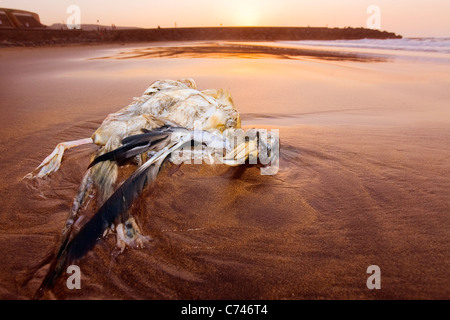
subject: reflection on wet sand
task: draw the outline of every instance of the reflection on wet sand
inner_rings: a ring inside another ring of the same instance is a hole
[[[228,58],[255,59],[267,58],[288,59],[302,59],[311,58],[324,60],[341,61],[372,62],[384,62],[389,60],[385,57],[378,56],[374,54],[368,54],[331,50],[289,47],[278,45],[269,45],[253,43],[225,42],[219,42],[215,43],[200,43],[187,45],[167,46],[155,46],[144,48],[137,48],[124,51],[112,56],[97,58],[95,59],[138,59],[161,58],[217,58],[221,59]]]

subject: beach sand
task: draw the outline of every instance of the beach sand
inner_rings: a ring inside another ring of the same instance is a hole
[[[132,209],[144,233],[153,239],[147,247],[116,254],[114,236],[99,240],[93,250],[78,263],[82,274],[80,291],[66,288],[67,275],[63,274],[52,291],[45,294],[44,299],[71,299],[448,299],[450,295],[449,267],[450,157],[450,65],[429,62],[330,59],[308,56],[291,59],[248,55],[194,58],[180,54],[174,58],[138,58],[116,59],[125,51],[148,48],[149,44],[107,45],[0,49],[0,130],[3,142],[0,146],[0,191],[0,299],[31,299],[49,267],[39,269],[30,280],[26,275],[56,247],[75,194],[96,146],[90,145],[69,150],[64,157],[61,169],[48,178],[27,183],[21,178],[36,167],[59,142],[89,137],[107,115],[127,105],[155,80],[192,77],[200,89],[223,88],[230,90],[245,127],[275,128],[280,130],[280,170],[275,176],[262,176],[258,168],[230,168],[223,166],[185,165],[176,170],[167,169]],[[369,290],[366,285],[370,265],[379,265],[381,272],[381,290]],[[174,46],[178,44],[161,43],[157,46]]]

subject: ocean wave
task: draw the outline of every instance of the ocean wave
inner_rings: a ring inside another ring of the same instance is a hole
[[[280,44],[294,46],[332,50],[372,54],[410,60],[411,59],[424,61],[446,63],[450,62],[450,38],[405,38],[401,39],[387,39],[383,40],[377,39],[345,40],[323,41],[319,40],[307,41],[292,41],[280,42]]]
[[[384,40],[376,39],[346,40],[323,41],[319,40],[305,41],[294,41],[284,42],[282,43],[317,46],[338,47],[370,49],[397,50],[417,51],[424,52],[433,52],[450,53],[450,38],[405,38],[403,39],[388,39]]]

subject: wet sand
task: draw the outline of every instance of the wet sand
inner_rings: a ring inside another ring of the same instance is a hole
[[[286,59],[247,54],[219,59],[206,56],[166,58],[99,59],[147,49],[149,45],[111,45],[0,49],[0,128],[3,141],[0,147],[1,174],[0,237],[0,299],[31,299],[48,269],[43,267],[27,282],[28,272],[55,249],[73,199],[95,146],[86,146],[67,151],[60,170],[47,179],[27,184],[21,178],[37,166],[59,142],[89,137],[106,116],[131,102],[132,97],[140,96],[150,83],[159,79],[193,77],[200,89],[225,88],[230,90],[247,129],[254,126],[281,129],[280,171],[274,176],[262,176],[257,168],[230,168],[223,166],[185,165],[176,170],[166,169],[145,195],[132,209],[143,232],[154,239],[147,247],[116,254],[114,236],[100,240],[91,253],[80,261],[82,289],[74,291],[66,287],[64,274],[44,299],[71,299],[446,299],[450,298],[449,263],[450,118],[449,65],[391,60],[383,62],[327,59],[308,56]],[[368,290],[366,268],[377,264],[381,270],[381,290]],[[161,43],[156,46],[175,46],[170,43]]]

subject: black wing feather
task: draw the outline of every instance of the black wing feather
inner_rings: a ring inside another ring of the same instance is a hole
[[[128,137],[122,140],[123,145],[120,147],[97,157],[91,162],[88,168],[90,168],[96,164],[105,161],[112,161],[123,162],[123,161],[148,150],[152,144],[155,144],[162,140],[167,138],[172,133],[168,132],[164,133],[158,132],[148,132],[150,133],[145,133]]]
[[[61,246],[56,257],[34,298],[40,298],[45,290],[53,287],[55,282],[69,264],[81,258],[93,248],[96,242],[103,234],[106,229],[115,221],[120,218],[120,221],[125,221],[128,217],[128,210],[136,199],[140,196],[143,190],[149,181],[154,181],[165,158],[163,158],[147,167],[141,167],[120,186],[105,202],[96,213],[80,230],[69,242],[67,237]]]

